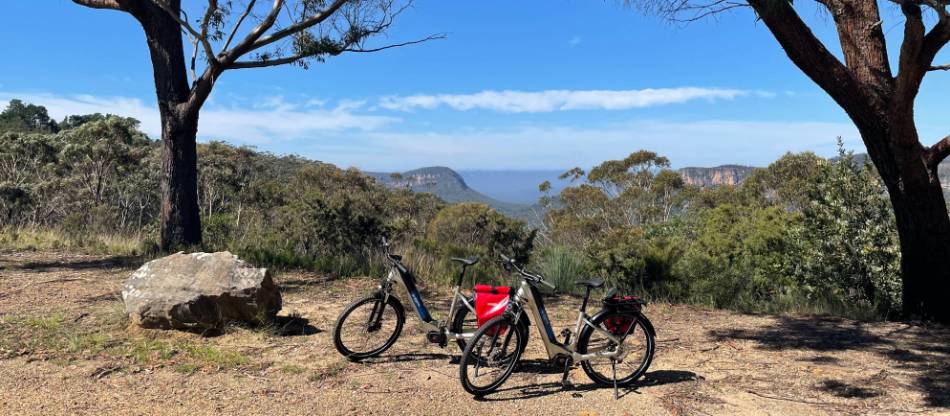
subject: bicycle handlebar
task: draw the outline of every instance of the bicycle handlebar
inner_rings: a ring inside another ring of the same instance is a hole
[[[528,280],[529,282],[542,284],[556,291],[556,286],[546,281],[540,273],[535,272],[533,273],[520,266],[517,261],[502,254],[500,256],[506,265],[512,267],[520,274]]]

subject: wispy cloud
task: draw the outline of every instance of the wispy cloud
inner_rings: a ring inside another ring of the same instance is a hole
[[[353,112],[363,106],[360,102],[342,101],[334,108],[322,108],[326,101],[312,100],[300,104],[286,101],[283,96],[271,96],[258,100],[258,104],[246,108],[209,105],[201,111],[198,137],[225,139],[253,143],[301,138],[325,133],[349,130],[370,131],[400,122],[400,118],[377,115],[358,114]],[[17,97],[28,102],[45,106],[52,117],[58,120],[68,115],[96,113],[110,113],[139,119],[143,131],[152,136],[161,135],[160,122],[157,108],[136,98],[122,97],[100,97],[88,95],[62,95],[43,93],[0,92],[0,103]]]
[[[450,94],[398,96],[389,96],[381,98],[377,106],[385,109],[403,111],[411,111],[417,109],[433,109],[444,106],[461,111],[480,109],[516,113],[534,113],[573,110],[622,110],[680,103],[697,100],[729,100],[744,96],[770,94],[761,92],[733,89],[690,87],[630,90],[548,90],[533,92],[509,90],[497,91],[489,90],[471,94]]]

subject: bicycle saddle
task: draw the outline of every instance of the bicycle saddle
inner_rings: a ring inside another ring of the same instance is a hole
[[[586,286],[589,288],[594,289],[602,287],[605,283],[604,279],[598,277],[594,277],[585,281],[577,282],[576,281],[576,285],[581,286]]]
[[[461,263],[467,266],[469,266],[473,265],[477,263],[479,259],[476,255],[472,257],[466,258],[454,258],[456,257],[451,258],[451,261],[453,261]]]

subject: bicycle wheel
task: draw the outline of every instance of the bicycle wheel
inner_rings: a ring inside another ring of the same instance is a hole
[[[493,392],[505,382],[511,374],[517,364],[525,345],[526,339],[526,332],[523,325],[516,325],[510,315],[503,315],[494,318],[485,323],[475,334],[463,353],[460,360],[459,375],[463,388],[468,392],[476,396],[480,396]]]
[[[450,328],[450,332],[455,333],[468,333],[472,334],[478,329],[477,318],[473,312],[468,309],[465,305],[461,305],[455,312],[451,320],[452,324]],[[466,346],[466,341],[463,339],[456,339],[456,342],[459,347],[460,351],[464,351]],[[470,305],[474,305],[474,297],[468,297],[467,300]]]
[[[404,308],[396,298],[390,296],[387,302],[383,303],[382,294],[373,294],[357,300],[352,303],[341,313],[334,327],[333,339],[335,348],[343,355],[349,359],[355,361],[379,355],[392,346],[400,335],[405,319]]]
[[[580,363],[585,372],[595,383],[613,387],[616,373],[616,384],[621,387],[631,384],[645,373],[652,361],[655,349],[655,342],[651,324],[642,314],[632,311],[618,311],[600,314],[593,319],[592,324],[617,336],[627,334],[622,340],[624,353],[616,360],[609,358],[597,358]],[[578,340],[577,351],[584,354],[617,348],[617,344],[612,341],[603,333],[585,325]]]

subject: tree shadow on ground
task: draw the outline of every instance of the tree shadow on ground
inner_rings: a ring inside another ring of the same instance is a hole
[[[841,318],[829,317],[800,317],[780,316],[775,325],[762,329],[709,330],[709,334],[718,342],[733,339],[755,341],[759,348],[776,351],[802,349],[825,353],[837,351],[864,351],[877,353],[897,362],[896,367],[915,374],[917,387],[924,393],[927,406],[950,408],[950,328],[907,323],[904,327],[885,334],[876,334],[869,331],[866,324]],[[843,397],[853,397],[862,398],[873,397],[881,393],[830,380],[819,385],[817,389]],[[823,354],[814,358],[815,363],[825,361]]]
[[[273,322],[273,327],[277,335],[282,336],[307,336],[317,334],[323,332],[322,330],[310,324],[308,319],[293,315],[289,316],[276,316]]]
[[[858,398],[865,399],[879,396],[883,393],[879,390],[853,385],[837,380],[830,380],[823,380],[819,387],[819,390],[844,398]]]
[[[13,270],[20,270],[36,272],[46,272],[59,269],[74,270],[100,269],[121,268],[134,268],[142,265],[146,259],[141,256],[111,256],[106,258],[96,259],[72,260],[66,259],[62,261],[50,261],[28,262],[20,264],[10,264],[3,267]]]
[[[501,388],[489,396],[475,397],[476,400],[487,402],[521,400],[542,397],[567,392],[576,397],[581,397],[583,393],[601,389],[609,389],[613,387],[604,386],[594,383],[587,383],[578,385],[570,384],[565,388],[560,382],[549,382],[536,385]],[[639,393],[639,389],[683,382],[700,380],[703,378],[692,371],[672,370],[660,370],[646,373],[642,378],[627,386],[619,388],[619,398],[632,393]],[[505,393],[516,393],[521,393],[515,396],[506,396]],[[499,395],[505,397],[497,397]]]
[[[314,274],[308,274],[302,276],[290,278],[282,278],[277,281],[277,284],[281,292],[285,294],[305,292],[310,289],[311,289],[338,279],[331,276],[326,276]]]

